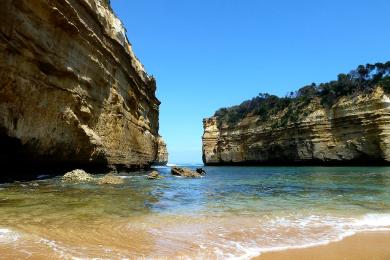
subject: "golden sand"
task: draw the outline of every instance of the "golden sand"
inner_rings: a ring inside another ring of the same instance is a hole
[[[276,252],[265,253],[259,257],[253,258],[256,260],[291,260],[295,259],[304,260],[328,260],[330,259],[335,260],[339,259],[346,260],[375,260],[390,260],[390,232],[368,232],[355,235],[338,242],[334,242],[327,245],[301,249],[294,249]]]
[[[218,259],[214,249],[218,247],[224,250],[225,255],[229,253],[239,255],[227,241],[234,241],[253,240],[260,235],[265,239],[275,237],[275,235],[260,229],[254,231],[250,229],[256,222],[251,218],[227,219],[211,221],[205,218],[195,218],[174,216],[156,217],[135,216],[131,218],[120,218],[102,219],[91,221],[57,219],[56,221],[43,224],[39,221],[34,225],[22,223],[10,227],[10,232],[15,232],[19,237],[14,242],[11,235],[0,244],[0,259],[47,259],[54,260],[78,258],[83,259],[101,258],[106,259],[142,259],[146,257],[150,259]],[[303,249],[287,250],[278,252],[266,253],[254,259],[312,259],[316,260],[327,259],[383,259],[390,260],[390,232],[366,232],[326,245]],[[294,238],[296,230],[286,230],[282,237]],[[221,229],[226,231],[226,239],[220,237]],[[268,246],[272,246],[274,242],[270,241]],[[220,254],[219,259],[224,259]],[[278,233],[282,233],[279,228]]]

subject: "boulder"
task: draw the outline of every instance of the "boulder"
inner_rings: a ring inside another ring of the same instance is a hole
[[[72,171],[67,173],[61,178],[62,182],[69,183],[92,182],[95,180],[91,175],[87,173],[83,170],[79,169],[76,169]]]
[[[107,174],[98,180],[98,184],[100,185],[109,184],[116,185],[123,184],[124,182],[124,180],[118,176],[113,175],[111,174]]]
[[[124,183],[123,179],[110,173],[100,178],[96,178],[91,175],[83,170],[79,169],[77,169],[67,173],[61,178],[62,182],[67,183],[92,183],[102,185],[107,184],[111,184],[116,185]]]
[[[153,180],[157,179],[161,179],[164,178],[164,177],[160,175],[158,171],[153,171],[149,174],[148,174],[147,178]]]
[[[202,177],[200,176],[202,175],[195,171],[193,171],[187,168],[173,167],[171,170],[171,174],[177,176],[185,177],[190,178],[197,178]]]

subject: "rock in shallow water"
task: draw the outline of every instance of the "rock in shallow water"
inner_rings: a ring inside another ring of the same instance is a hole
[[[69,183],[75,183],[88,182],[92,182],[95,180],[91,175],[80,169],[77,169],[67,173],[61,178],[62,182]]]
[[[160,179],[165,178],[158,173],[160,172],[154,171],[153,171],[149,174],[148,174],[147,178],[153,180],[158,179]]]
[[[119,184],[123,184],[123,179],[118,176],[116,176],[112,174],[108,174],[100,178],[96,177],[97,178],[94,177],[90,174],[84,171],[84,170],[77,169],[67,173],[61,178],[62,182],[67,183],[95,183],[100,185],[109,184],[117,185]]]
[[[118,176],[115,176],[111,174],[108,174],[98,180],[98,184],[102,185],[103,184],[109,184],[116,185],[123,184],[124,182],[124,180]]]
[[[191,169],[177,167],[173,167],[171,170],[172,175],[184,177],[191,178],[197,178],[201,177],[201,174],[200,174],[195,171],[189,170]]]

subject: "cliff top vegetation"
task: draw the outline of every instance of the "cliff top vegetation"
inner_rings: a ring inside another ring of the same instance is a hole
[[[225,123],[228,125],[234,125],[247,116],[259,116],[262,120],[266,120],[272,115],[284,109],[289,108],[282,121],[283,125],[290,121],[296,121],[300,108],[307,105],[313,98],[319,98],[322,106],[329,110],[336,102],[340,98],[346,96],[352,96],[358,94],[372,92],[376,86],[381,86],[386,93],[390,93],[390,60],[389,62],[372,64],[360,65],[355,69],[346,74],[339,74],[337,79],[326,83],[322,83],[318,85],[314,83],[304,86],[297,91],[291,92],[284,97],[280,97],[266,93],[261,93],[257,96],[249,100],[243,102],[239,105],[227,108],[222,108],[216,111],[214,115],[218,120],[219,124]]]

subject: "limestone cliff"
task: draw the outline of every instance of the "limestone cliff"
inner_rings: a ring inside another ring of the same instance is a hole
[[[390,162],[390,99],[381,88],[376,88],[372,93],[340,98],[329,110],[323,107],[317,98],[312,99],[309,104],[299,110],[297,119],[282,127],[278,123],[284,114],[288,113],[287,109],[283,110],[266,121],[262,120],[255,116],[247,116],[232,126],[225,123],[218,123],[218,117],[209,118],[204,120],[203,151],[203,157],[204,163],[209,165],[228,164],[333,164],[386,164]]]
[[[88,165],[113,165],[133,168],[146,167],[156,160],[159,140],[159,100],[155,97],[156,84],[154,78],[147,75],[142,65],[134,54],[125,34],[125,30],[121,22],[113,13],[107,0],[42,0],[26,1],[3,0],[0,12],[0,158],[2,164],[25,165],[73,164]]]
[[[160,137],[159,136],[158,143],[158,147],[157,158],[155,162],[153,163],[156,165],[166,165],[168,162],[168,153],[167,146],[164,140]]]

